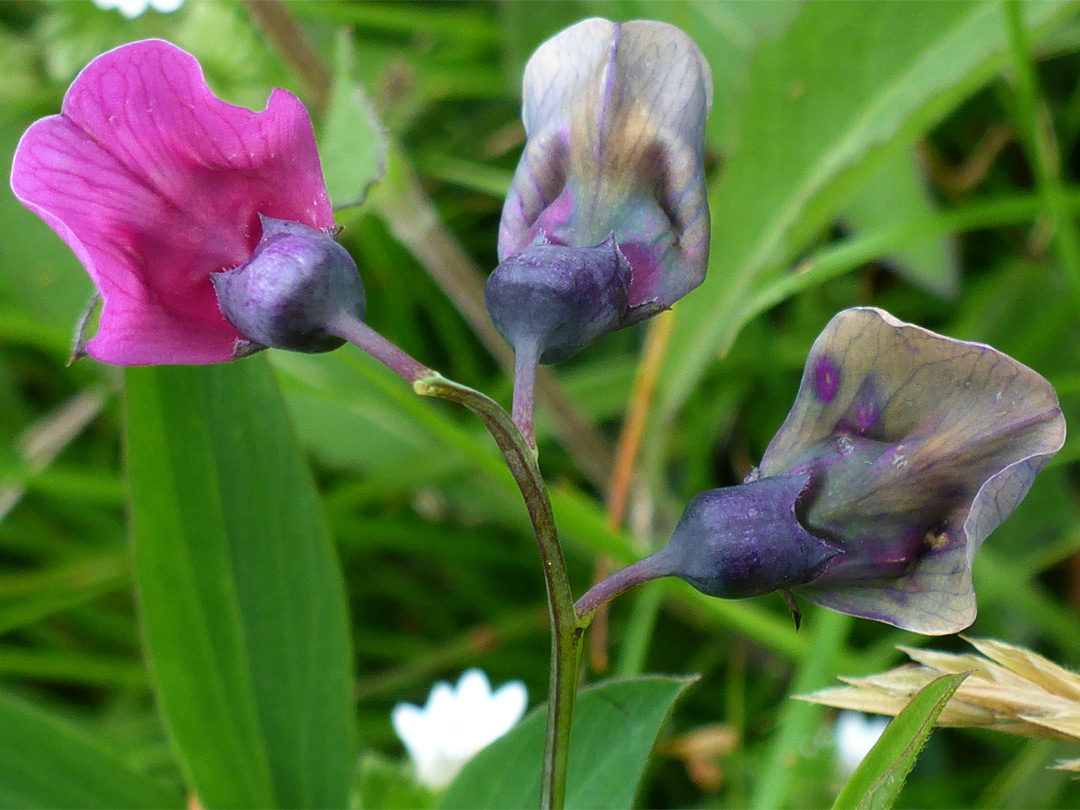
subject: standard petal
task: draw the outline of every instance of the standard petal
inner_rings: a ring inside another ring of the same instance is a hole
[[[260,238],[259,213],[323,228],[333,225],[309,117],[300,102],[286,91],[275,91],[261,114],[225,103],[213,96],[194,57],[166,42],[153,40],[122,46],[96,59],[80,73],[66,95],[61,115],[40,120],[26,132],[16,152],[10,183],[17,197],[46,221],[70,245],[99,288],[105,301],[98,333],[87,347],[101,361],[119,364],[222,362],[231,358],[238,333],[219,313],[209,275],[244,262]]]
[[[521,251],[542,232],[551,243],[575,246],[596,245],[612,233],[633,268],[629,304],[652,312],[677,300],[703,280],[707,256],[709,224],[703,169],[704,124],[711,101],[711,77],[707,63],[694,42],[680,30],[664,23],[641,21],[619,24],[592,18],[569,28],[541,45],[525,69],[523,118],[529,138],[504,208],[499,241],[500,261]]]
[[[953,633],[974,621],[975,604],[971,581],[971,559],[987,535],[1019,504],[1039,471],[1064,442],[1065,425],[1053,387],[1037,373],[988,346],[950,339],[899,321],[879,309],[862,308],[843,311],[832,320],[812,348],[793,409],[766,452],[761,467],[762,476],[810,472],[818,485],[805,517],[808,527],[843,549],[816,581],[800,589],[809,599],[832,608],[929,634]]]

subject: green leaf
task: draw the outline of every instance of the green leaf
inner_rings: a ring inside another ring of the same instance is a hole
[[[942,2],[923,5],[917,15],[905,4],[867,2],[805,3],[796,19],[777,37],[760,38],[739,104],[731,154],[710,197],[713,225],[709,275],[701,288],[679,304],[672,344],[659,387],[659,415],[668,417],[681,406],[713,357],[727,350],[748,317],[746,302],[756,289],[779,275],[811,238],[835,219],[858,185],[873,175],[890,154],[907,148],[960,101],[989,80],[1001,66],[1008,45],[1000,5],[993,2]],[[1050,21],[1065,5],[1053,2],[1025,3],[1025,19],[1032,28]]]
[[[630,808],[654,743],[675,701],[696,678],[651,675],[632,679],[607,681],[581,690],[576,704],[571,739],[566,808]],[[546,704],[534,710],[519,726],[476,756],[469,762],[448,789],[441,806],[445,808],[509,808],[536,807],[539,800],[542,753],[546,718]]]
[[[385,173],[388,143],[386,135],[361,85],[354,77],[354,48],[350,31],[342,29],[338,36],[336,66],[326,114],[319,140],[322,166],[330,199],[335,208],[363,203],[370,187]]]
[[[911,769],[929,737],[934,724],[946,704],[970,672],[964,672],[935,679],[918,692],[889,725],[839,794],[833,806],[834,810],[889,810],[895,802]]]
[[[865,181],[844,207],[841,218],[857,233],[872,233],[886,229],[895,223],[923,219],[937,214],[937,205],[930,193],[913,152],[905,151],[888,157],[875,173]],[[955,298],[959,292],[958,246],[953,234],[939,234],[925,240],[912,242],[886,257],[886,265],[904,280],[930,293],[947,298]]]
[[[408,762],[393,762],[376,752],[369,752],[362,756],[358,769],[356,791],[358,808],[379,808],[383,810],[425,810],[436,806],[436,796],[417,783]]]
[[[204,806],[329,807],[345,804],[354,760],[355,732],[351,691],[353,679],[343,584],[310,474],[297,447],[291,423],[264,357],[219,366],[127,369],[127,457],[131,488],[137,586],[148,659],[164,720],[195,791]]]
[[[115,753],[105,748],[79,728],[11,695],[0,693],[0,808],[53,808],[57,807],[108,808],[127,807],[133,808],[178,807],[183,805],[182,797],[170,792],[131,768]]]
[[[799,6],[799,0],[771,0],[767,2],[699,2],[692,0],[684,4],[653,2],[646,4],[648,12],[640,15],[649,19],[661,19],[682,27],[693,35],[710,65],[713,82],[713,104],[707,124],[708,139],[726,153],[732,142],[737,121],[735,113],[746,85],[746,76],[754,49],[762,35],[776,34],[789,24]],[[673,11],[681,5],[687,17],[685,22],[666,10]]]

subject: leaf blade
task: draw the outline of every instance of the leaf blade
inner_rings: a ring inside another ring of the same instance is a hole
[[[916,221],[934,216],[938,209],[913,154],[907,151],[890,156],[844,206],[843,219],[857,234],[879,232],[895,221]],[[932,238],[912,242],[885,257],[885,264],[905,281],[930,293],[948,299],[956,299],[960,289],[959,248],[954,234],[941,234]]]
[[[675,701],[695,679],[652,675],[632,679],[607,681],[582,690],[575,708],[566,799],[567,808],[631,808],[643,769],[657,737]],[[512,808],[536,806],[539,800],[541,758],[547,705],[538,707],[511,732],[488,747],[467,764],[443,797],[441,808]]]
[[[127,373],[128,463],[132,492],[132,528],[144,638],[162,714],[190,780],[204,806],[338,806],[346,802],[355,740],[350,691],[353,678],[342,581],[310,477],[293,437],[289,420],[264,358],[216,367],[130,369]]]
[[[79,728],[31,704],[4,692],[0,692],[0,801],[0,807],[25,807],[29,808],[74,807],[96,808],[133,807],[145,808],[182,806],[182,799],[131,768],[115,753],[104,748]]]
[[[337,39],[335,69],[326,113],[320,131],[319,143],[328,195],[335,208],[360,204],[366,198],[368,191],[385,173],[388,147],[387,137],[363,88],[354,78],[355,57],[351,31],[341,30]]]
[[[970,672],[939,677],[919,691],[890,724],[841,791],[833,806],[833,810],[864,810],[868,808],[887,810],[893,806],[908,774],[929,737],[936,719]]]

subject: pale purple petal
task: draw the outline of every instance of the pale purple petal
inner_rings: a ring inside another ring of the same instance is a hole
[[[23,137],[15,154],[11,182],[15,195],[54,228],[80,259],[105,298],[98,334],[88,344],[89,353],[101,361],[122,365],[219,362],[231,359],[239,333],[220,315],[209,274],[244,263],[261,237],[258,214],[324,228],[334,225],[309,117],[297,98],[277,89],[261,114],[217,100],[205,83],[196,59],[165,41],[151,40],[122,46],[94,60],[78,76],[65,97],[61,114],[36,122]]]
[[[500,261],[523,250],[541,233],[554,244],[582,247],[596,245],[613,233],[632,269],[629,324],[669,305],[702,282],[707,260],[709,222],[703,170],[704,124],[711,101],[711,79],[708,66],[696,45],[680,30],[664,23],[640,21],[621,24],[593,18],[571,27],[541,45],[525,69],[523,118],[529,138],[504,208],[499,237]]]

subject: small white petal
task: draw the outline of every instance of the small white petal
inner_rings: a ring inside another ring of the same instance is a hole
[[[184,0],[149,0],[149,5],[156,11],[160,13],[165,14],[174,12],[180,8]]]
[[[880,737],[888,724],[888,719],[884,717],[870,718],[858,712],[844,711],[838,715],[835,728],[835,744],[838,770],[845,776],[851,776]]]
[[[455,692],[449,683],[439,681],[435,685],[430,693],[424,708],[425,713],[432,715],[445,715],[453,711],[456,701]]]
[[[127,19],[131,19],[139,16],[146,11],[148,4],[147,0],[119,0],[116,5],[117,10]]]
[[[515,725],[527,706],[527,695],[524,685],[517,681],[506,684],[493,694],[487,677],[481,670],[473,668],[462,674],[454,688],[444,681],[435,684],[423,708],[407,703],[400,703],[394,707],[391,716],[392,725],[406,747],[418,781],[433,790],[441,790],[449,784],[468,760]]]
[[[481,713],[485,712],[492,696],[491,687],[487,676],[481,670],[473,668],[467,671],[459,678],[457,685],[457,692],[458,710],[464,716],[474,713]]]
[[[410,751],[423,748],[428,736],[426,718],[420,707],[406,703],[399,703],[393,709],[391,715],[392,726],[399,737]]]
[[[528,701],[526,686],[520,681],[511,681],[499,688],[492,696],[488,727],[490,734],[489,742],[499,738],[508,732],[520,721],[526,710]]]

